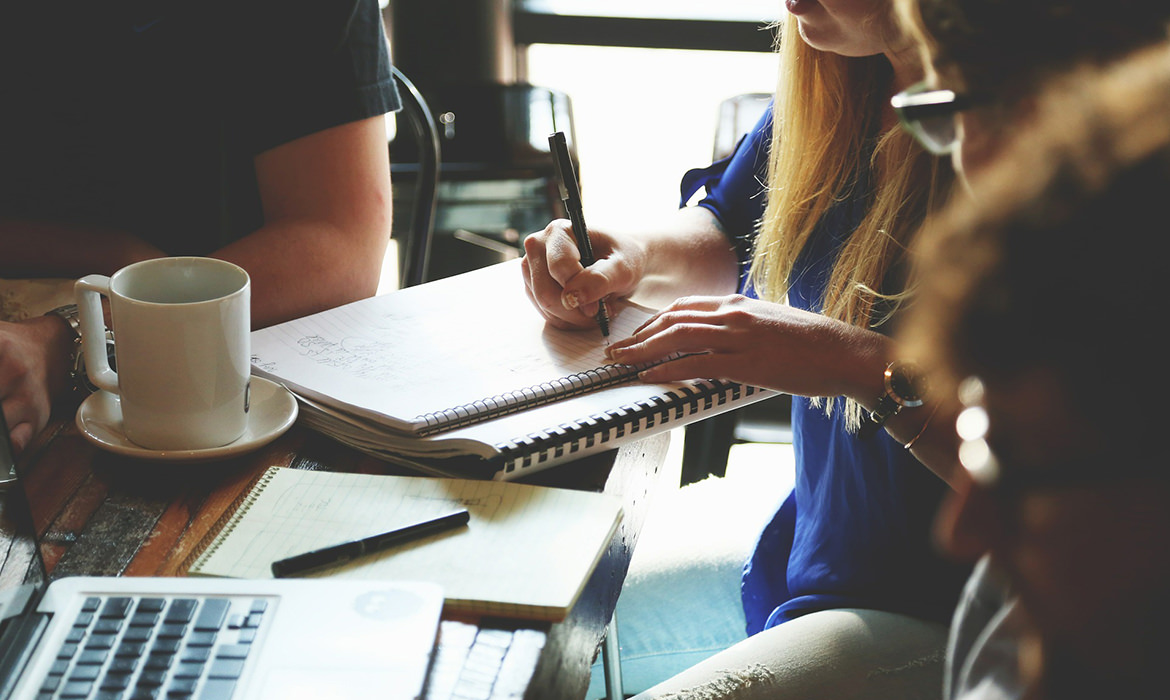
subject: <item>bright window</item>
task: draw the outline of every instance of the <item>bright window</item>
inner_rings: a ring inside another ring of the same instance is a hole
[[[721,101],[745,93],[772,93],[775,87],[777,59],[774,54],[757,52],[729,52],[577,46],[536,44],[528,49],[528,79],[532,84],[564,91],[572,100],[586,218],[591,227],[649,223],[678,206],[678,181],[686,170],[710,163]]]

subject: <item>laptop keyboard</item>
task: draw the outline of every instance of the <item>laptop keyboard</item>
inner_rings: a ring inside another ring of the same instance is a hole
[[[268,605],[266,598],[89,596],[85,601],[39,690],[38,700],[95,698],[101,700],[215,700],[230,698],[241,675]]]

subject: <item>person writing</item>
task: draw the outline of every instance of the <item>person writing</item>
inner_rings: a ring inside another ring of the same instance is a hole
[[[638,697],[773,697],[787,687],[810,697],[860,696],[901,698],[938,692],[947,621],[967,570],[942,560],[930,543],[930,523],[946,484],[920,464],[914,455],[954,448],[945,435],[926,433],[908,450],[902,445],[923,431],[932,406],[878,413],[881,424],[862,429],[885,395],[883,374],[897,358],[889,337],[903,298],[903,254],[919,224],[949,190],[950,171],[899,129],[888,98],[922,78],[915,48],[898,29],[889,2],[789,2],[780,42],[781,76],[774,107],[727,161],[687,177],[687,188],[707,188],[700,205],[684,208],[655,231],[632,233],[591,231],[597,263],[583,270],[567,222],[555,222],[525,241],[524,277],[532,300],[553,326],[589,328],[600,298],[616,301],[629,296],[666,308],[630,339],[614,339],[612,358],[625,364],[659,359],[679,350],[696,354],[649,369],[642,378],[652,382],[699,377],[725,378],[793,393],[796,489],[763,531],[744,579],[744,606],[751,637]],[[895,371],[913,373],[911,366],[896,362]]]
[[[75,278],[90,273],[109,274],[134,261],[169,255],[210,255],[241,264],[253,279],[253,325],[265,326],[373,294],[390,230],[391,206],[384,114],[399,108],[377,4],[371,0],[303,5],[253,0],[243,3],[82,4],[18,3],[0,10],[0,68],[7,95],[0,126],[0,278]],[[7,322],[0,322],[0,398],[16,451],[23,449],[48,420],[50,404],[67,391],[75,335],[66,320],[12,300],[21,286],[8,283]]]

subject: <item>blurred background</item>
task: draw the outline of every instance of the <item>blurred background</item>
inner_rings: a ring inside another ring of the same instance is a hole
[[[516,256],[522,238],[560,214],[546,138],[553,130],[565,131],[578,165],[587,222],[594,228],[643,224],[678,206],[678,181],[686,170],[708,164],[720,149],[729,150],[756,119],[776,81],[772,25],[783,8],[778,0],[726,0],[716,3],[687,0],[381,0],[394,64],[415,84],[433,114],[440,134],[441,162],[427,279],[435,279]],[[401,123],[390,127],[395,186],[396,240],[405,240],[415,202],[418,151]],[[397,278],[388,272],[387,287]]]

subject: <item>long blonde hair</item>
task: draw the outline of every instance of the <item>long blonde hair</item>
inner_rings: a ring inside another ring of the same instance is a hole
[[[948,163],[925,152],[898,127],[881,134],[881,118],[893,78],[891,65],[883,55],[853,58],[814,49],[798,37],[796,20],[790,14],[784,22],[779,36],[780,74],[775,103],[767,202],[756,241],[749,280],[762,298],[781,302],[787,294],[795,261],[834,202],[856,195],[868,196],[868,208],[863,220],[841,248],[820,303],[825,316],[871,329],[883,325],[907,294],[897,274],[909,242],[927,214],[946,193],[953,176]],[[864,167],[872,169],[872,193],[853,193],[854,180]],[[857,424],[861,411],[852,401],[850,424]],[[876,138],[876,144],[870,149],[866,141]]]

